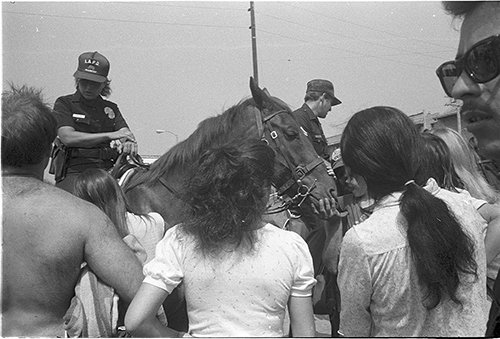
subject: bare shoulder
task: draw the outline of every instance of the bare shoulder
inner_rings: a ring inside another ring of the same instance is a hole
[[[75,284],[80,273],[81,264],[86,261],[99,277],[122,292],[130,299],[135,291],[135,286],[140,284],[141,264],[135,263],[133,254],[121,240],[109,218],[95,206],[51,185],[32,178],[3,178],[3,213],[2,217],[3,239],[3,254],[2,258],[4,271],[2,283],[3,305],[3,315],[12,326],[3,330],[15,336],[19,335],[15,330],[29,326],[34,329],[31,333],[50,333],[46,336],[55,336],[62,323],[62,319],[74,294]],[[132,283],[126,281],[129,274],[135,279]],[[24,325],[17,326],[12,325],[17,322]],[[122,257],[125,262],[122,266]]]
[[[46,225],[45,229],[57,230],[63,233],[70,232],[74,235],[78,235],[83,236],[93,228],[98,227],[106,227],[108,220],[105,214],[94,205],[52,185],[30,178],[22,178],[20,179],[3,180],[3,191],[4,213],[13,217],[21,215],[30,216],[38,219],[39,223]]]

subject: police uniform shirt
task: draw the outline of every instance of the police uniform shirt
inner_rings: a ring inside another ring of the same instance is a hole
[[[55,116],[57,121],[57,129],[63,126],[68,126],[73,127],[76,131],[88,133],[93,133],[112,132],[128,126],[116,104],[110,101],[106,100],[99,96],[96,100],[92,101],[87,100],[77,91],[70,95],[59,97],[56,101],[54,105]],[[109,142],[106,142],[94,147],[109,147]]]
[[[100,96],[95,100],[91,101],[87,100],[77,91],[73,94],[59,97],[54,104],[54,115],[57,121],[57,129],[63,126],[68,126],[72,127],[77,131],[87,133],[95,133],[112,132],[128,126],[116,104],[110,101],[105,100]],[[107,160],[97,157],[86,157],[79,151],[80,156],[75,156],[74,150],[68,164],[68,173],[78,173],[88,168],[100,168],[109,169],[113,164],[109,158]],[[109,141],[90,147],[94,149],[104,149],[111,150]]]
[[[328,146],[327,141],[322,128],[321,124],[318,119],[308,105],[304,103],[303,106],[291,113],[301,127],[307,132],[308,136],[312,143],[316,152],[320,156],[325,159],[329,159]]]

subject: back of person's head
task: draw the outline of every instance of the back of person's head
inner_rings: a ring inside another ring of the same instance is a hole
[[[457,173],[464,185],[464,187],[474,198],[485,200],[491,203],[495,203],[500,197],[500,193],[495,190],[486,180],[479,169],[479,164],[480,158],[469,143],[456,131],[447,127],[435,127],[429,132],[439,137],[445,142],[449,149],[453,163]]]
[[[419,158],[414,149],[421,146],[421,140],[419,132],[408,117],[397,109],[390,107],[374,107],[357,113],[349,121],[343,133],[341,140],[341,151],[344,163],[354,173],[363,177],[367,183],[369,195],[377,200],[393,192],[403,190],[405,182],[416,178]]]
[[[446,295],[458,304],[462,304],[455,294],[460,283],[462,273],[477,275],[477,264],[474,259],[474,244],[450,211],[446,203],[423,188],[428,178],[420,169],[420,158],[423,147],[423,140],[416,126],[407,115],[395,108],[379,106],[357,112],[349,121],[344,130],[341,140],[341,150],[344,163],[352,172],[365,178],[370,196],[374,197],[377,203],[386,195],[397,192],[402,192],[400,200],[400,210],[407,223],[407,238],[419,280],[426,292],[423,303],[429,310],[436,307]]]
[[[449,149],[445,142],[439,137],[428,132],[421,133],[424,141],[423,150],[421,157],[421,171],[423,175],[434,178],[440,187],[456,192],[457,188],[464,189],[464,186],[457,173],[454,166]]]
[[[243,244],[253,248],[254,240],[254,230],[258,228],[269,197],[271,183],[274,172],[274,153],[272,149],[260,140],[243,143],[234,143],[205,151],[197,164],[197,169],[191,177],[187,180],[183,197],[188,206],[188,216],[182,227],[188,233],[194,235],[199,249],[205,254],[216,254],[228,246],[235,249]]]
[[[447,13],[452,15],[456,17],[463,17],[468,15],[474,11],[477,8],[482,5],[486,1],[442,1],[443,7]]]
[[[103,211],[111,220],[115,225],[121,237],[125,237],[129,232],[126,220],[127,204],[122,190],[118,183],[109,173],[102,169],[88,169],[78,175],[74,183],[74,195],[95,205]]]
[[[42,96],[41,90],[26,86],[18,87],[11,84],[9,89],[2,93],[2,121],[1,154],[2,166],[20,167],[34,165],[47,161],[50,155],[51,145],[57,135],[56,126],[56,121],[52,114],[52,110],[44,100]]]

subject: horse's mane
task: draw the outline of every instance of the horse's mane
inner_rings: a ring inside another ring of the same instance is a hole
[[[141,184],[150,182],[154,182],[166,172],[174,169],[178,166],[182,166],[193,162],[200,157],[201,153],[209,147],[228,142],[237,120],[237,116],[244,111],[250,106],[255,106],[253,99],[244,99],[217,116],[210,117],[200,122],[196,130],[185,140],[175,145],[153,163],[148,171],[139,172],[133,176],[124,189]]]

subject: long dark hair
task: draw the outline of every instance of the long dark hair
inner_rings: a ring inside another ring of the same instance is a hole
[[[400,201],[400,210],[407,222],[407,238],[420,283],[427,289],[422,303],[429,309],[436,307],[447,294],[455,303],[462,305],[456,294],[460,281],[460,274],[471,274],[477,277],[477,264],[474,259],[474,243],[464,231],[444,201],[436,197],[421,187],[429,178],[421,172],[420,163],[423,141],[417,128],[407,115],[395,108],[378,106],[357,112],[349,121],[343,133],[341,141],[341,150],[344,162],[353,172],[365,178],[369,194],[378,201],[383,197],[394,192],[403,191]]]
[[[74,195],[94,204],[102,210],[111,220],[116,227],[119,233],[122,238],[129,234],[126,215],[128,209],[125,197],[118,183],[109,173],[102,169],[96,169],[92,168],[84,171],[77,176],[74,183]]]
[[[274,163],[274,153],[272,149],[261,141],[257,140],[246,143],[235,143],[224,146],[209,149],[204,152],[196,165],[197,169],[191,177],[187,179],[185,191],[182,198],[187,202],[187,220],[181,224],[181,229],[195,237],[198,249],[205,255],[209,254],[217,255],[221,250],[236,249],[242,244],[247,244],[251,250],[255,242],[254,231],[258,227],[269,196]]]

